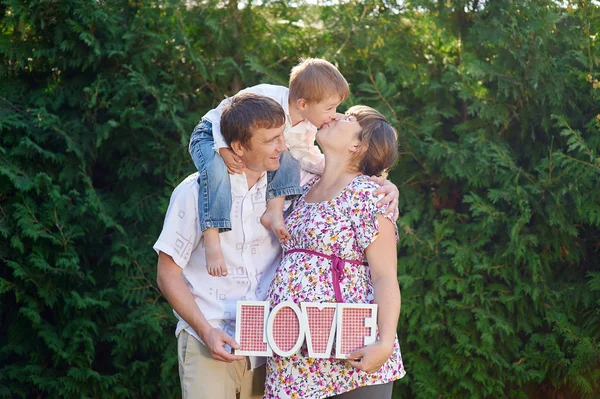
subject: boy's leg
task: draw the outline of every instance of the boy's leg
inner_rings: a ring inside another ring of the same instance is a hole
[[[246,366],[246,359],[228,363],[213,359],[204,345],[183,330],[178,337],[178,354],[182,399],[211,399],[216,398],[235,399],[241,385]]]
[[[267,177],[267,201],[275,197],[285,196],[285,199],[292,200],[298,197],[302,194],[302,189],[300,186],[300,169],[299,162],[293,158],[290,152],[286,151],[281,154],[280,161],[280,167],[275,171],[268,172]]]
[[[300,186],[300,167],[298,161],[294,159],[289,151],[285,151],[280,158],[280,167],[275,172],[268,172],[267,179],[267,209],[265,213],[261,218],[261,223],[266,227],[270,229],[277,235],[280,240],[284,240],[289,239],[289,232],[285,229],[285,225],[283,217],[283,207],[285,199],[294,199],[302,194],[302,189]]]
[[[198,203],[200,228],[204,236],[204,243],[206,250],[206,263],[210,274],[214,276],[223,276],[227,274],[227,270],[221,248],[218,233],[224,231],[231,230],[230,214],[231,208],[231,186],[225,163],[219,155],[214,151],[214,140],[212,134],[212,124],[208,121],[203,120],[195,128],[190,141],[189,151],[199,172],[198,182],[199,186],[199,192]]]
[[[285,226],[285,221],[283,217],[283,209],[285,200],[285,196],[279,196],[269,200],[267,203],[267,208],[260,220],[261,224],[275,233],[279,240],[284,241],[289,239],[290,235]]]
[[[226,276],[228,273],[223,254],[220,242],[219,232],[219,228],[207,228],[203,233],[205,252],[206,265],[209,275],[217,277]]]

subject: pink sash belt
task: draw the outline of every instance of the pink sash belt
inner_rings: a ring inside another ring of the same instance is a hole
[[[305,253],[318,256],[332,261],[332,284],[334,289],[335,295],[337,302],[342,303],[344,302],[342,297],[340,283],[344,278],[344,264],[347,263],[358,265],[363,265],[367,267],[368,263],[363,261],[342,259],[335,255],[329,255],[316,251],[298,248],[287,250],[285,254],[298,253]]]

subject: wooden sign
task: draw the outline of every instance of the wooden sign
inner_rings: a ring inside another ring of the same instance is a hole
[[[304,302],[299,305],[291,302],[278,303],[269,313],[270,303],[265,301],[237,301],[236,340],[241,348],[235,351],[235,355],[258,356],[273,356],[273,352],[280,356],[288,357],[297,353],[306,341],[309,357],[316,358],[331,358],[335,339],[335,358],[345,359],[352,352],[376,341],[377,325],[377,304],[329,303],[310,303]]]

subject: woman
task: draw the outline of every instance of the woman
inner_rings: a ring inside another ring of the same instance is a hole
[[[371,193],[378,186],[369,180],[369,176],[379,175],[392,166],[397,157],[397,134],[379,112],[364,106],[356,106],[349,109],[344,118],[324,126],[315,136],[325,156],[325,168],[323,174],[309,183],[285,223],[292,238],[282,243],[286,253],[269,289],[268,297],[272,307],[283,301],[300,302],[378,303],[378,341],[351,354],[348,360],[309,358],[305,347],[295,356],[283,358],[276,355],[268,360],[265,398],[292,398],[315,399],[334,397],[347,399],[356,398],[391,398],[393,381],[404,377],[404,371],[396,331],[400,308],[400,292],[397,280],[397,265],[396,252],[397,232],[395,223],[382,214],[376,206],[377,199]],[[336,284],[332,278],[332,255],[344,260],[340,282]]]

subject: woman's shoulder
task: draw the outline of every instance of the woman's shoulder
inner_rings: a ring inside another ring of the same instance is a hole
[[[313,177],[309,179],[309,180],[302,184],[303,193],[306,194],[312,187],[320,178],[320,176],[318,175],[313,175]]]
[[[353,179],[351,183],[347,187],[345,191],[345,198],[346,202],[352,204],[353,208],[358,203],[376,203],[380,199],[372,194],[379,186],[378,184],[370,180],[370,176],[364,175],[359,175]]]
[[[366,175],[359,175],[352,180],[352,181],[348,186],[348,190],[354,195],[364,193],[370,194],[380,186],[378,184],[370,180],[370,176]]]

